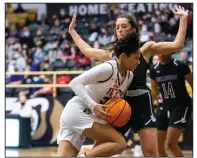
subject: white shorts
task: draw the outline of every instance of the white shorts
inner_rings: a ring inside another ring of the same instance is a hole
[[[106,124],[107,122],[101,119],[97,118],[94,114],[90,113],[90,111],[80,100],[76,95],[75,97],[70,100],[65,107],[61,115],[60,122],[60,130],[57,137],[57,143],[60,144],[58,143],[62,140],[67,140],[72,143],[72,145],[76,147],[79,151],[86,137],[82,135],[83,131],[87,128],[91,128],[94,122],[103,123],[101,124]]]

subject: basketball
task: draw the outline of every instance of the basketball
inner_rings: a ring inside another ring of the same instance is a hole
[[[105,112],[109,113],[110,114],[112,115],[106,118],[107,122],[111,124],[112,126],[117,127],[121,127],[125,125],[129,120],[131,116],[132,111],[130,106],[127,101],[123,100],[125,99],[117,98],[119,99],[110,99],[104,104],[106,105]]]

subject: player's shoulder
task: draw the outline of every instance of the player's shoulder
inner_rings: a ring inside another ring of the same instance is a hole
[[[116,65],[116,61],[114,60],[109,60],[111,61],[102,62],[104,63],[100,64],[100,69],[103,69],[103,71],[109,71],[110,72],[115,69]]]
[[[143,56],[146,57],[144,56],[148,53],[150,53],[150,48],[157,42],[153,41],[147,41],[147,42],[143,44],[140,48],[140,50]]]
[[[159,69],[159,61],[158,63],[150,66],[149,71],[149,72],[151,75],[156,74],[156,73]]]
[[[96,72],[104,75],[107,74],[112,74],[114,71],[114,65],[110,62],[106,61],[108,62],[104,62],[100,64],[95,66],[88,71],[92,71],[90,72],[94,73],[92,72],[96,73]]]
[[[153,41],[148,41],[146,42],[141,44],[141,49],[144,50],[148,49],[150,47],[157,42]]]
[[[188,65],[183,62],[183,61],[176,59],[171,59],[173,60],[173,64],[179,67],[186,66]]]

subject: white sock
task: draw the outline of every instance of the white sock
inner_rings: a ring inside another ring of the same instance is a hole
[[[84,153],[79,156],[80,157],[87,157],[85,153]]]

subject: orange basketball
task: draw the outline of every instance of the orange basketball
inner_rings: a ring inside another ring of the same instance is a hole
[[[107,118],[107,122],[111,124],[112,126],[117,127],[121,127],[125,125],[129,120],[131,116],[132,111],[130,106],[127,101],[123,100],[125,99],[117,98],[119,99],[109,99],[105,104],[106,106],[105,111],[110,114],[112,115],[108,117]]]

